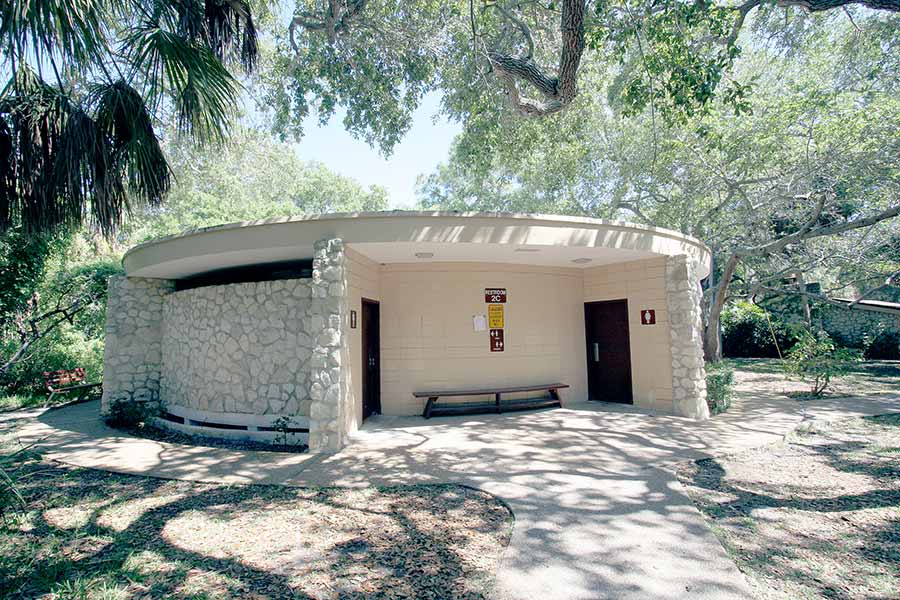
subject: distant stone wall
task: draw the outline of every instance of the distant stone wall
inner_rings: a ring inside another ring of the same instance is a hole
[[[309,391],[311,359],[323,316],[315,313],[311,297],[312,281],[307,279],[292,279],[202,287],[174,293],[165,298],[163,313],[162,366],[162,398],[167,403],[203,411],[263,415],[309,416],[311,401]]]
[[[706,401],[706,385],[702,338],[702,317],[700,305],[702,294],[696,273],[697,265],[685,255],[669,256],[666,262],[666,292],[671,341],[672,369],[672,389],[675,414],[700,419],[709,418],[709,411]]]
[[[818,313],[822,328],[834,338],[842,343],[858,347],[863,345],[864,338],[868,336],[870,340],[875,338],[879,333],[886,332],[900,333],[900,316],[886,313],[862,309],[858,307],[849,309],[829,304],[820,304]]]
[[[174,290],[174,282],[167,280],[116,276],[109,279],[108,287],[107,315],[104,360],[103,391],[101,403],[101,414],[107,414],[113,402],[155,402],[159,400],[162,357],[161,347],[163,310],[164,299]]]

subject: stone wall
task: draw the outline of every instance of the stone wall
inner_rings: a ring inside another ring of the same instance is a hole
[[[856,347],[861,347],[866,336],[870,341],[883,332],[900,333],[900,315],[868,310],[858,307],[849,309],[829,304],[819,303],[818,308],[818,316],[821,322],[821,327],[834,338],[846,344]]]
[[[312,401],[310,412],[309,441],[310,451],[337,451],[345,444],[345,417],[350,408],[348,404],[350,395],[348,387],[349,369],[349,358],[344,340],[347,326],[347,288],[343,242],[338,239],[318,241],[314,247],[311,311],[314,316],[313,328],[318,332],[315,338],[310,366],[310,397]]]
[[[162,356],[161,348],[163,309],[164,300],[174,289],[174,283],[167,280],[115,276],[110,278],[108,285],[106,336],[104,358],[103,391],[101,403],[101,414],[107,414],[113,402],[155,402],[159,400]]]
[[[311,300],[312,280],[292,279],[203,287],[176,292],[165,299],[163,313],[163,339],[162,398],[168,404],[209,412],[283,416],[308,416],[310,407],[309,376],[315,339],[321,328],[321,316],[315,314]]]
[[[709,417],[709,411],[706,401],[706,388],[702,338],[702,318],[700,304],[702,293],[696,271],[698,266],[685,255],[667,257],[666,265],[666,292],[671,341],[672,369],[672,391],[675,414],[704,420]]]

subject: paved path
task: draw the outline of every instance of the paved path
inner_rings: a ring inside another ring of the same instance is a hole
[[[131,438],[100,424],[96,402],[38,413],[16,424],[24,441],[42,440],[47,457],[74,465],[161,477],[201,481],[295,485],[357,485],[456,482],[479,487],[508,501],[517,517],[513,537],[498,573],[497,596],[502,599],[691,598],[749,598],[748,586],[673,477],[672,466],[681,461],[760,445],[779,440],[803,419],[830,418],[900,411],[900,394],[804,403],[752,390],[765,389],[771,376],[755,375],[743,380],[743,400],[725,415],[704,423],[595,403],[542,412],[494,416],[432,419],[380,417],[369,421],[344,451],[333,455],[302,455],[192,447]],[[8,426],[15,413],[0,417],[0,428]]]

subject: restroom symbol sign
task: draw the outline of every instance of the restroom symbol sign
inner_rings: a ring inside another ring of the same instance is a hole
[[[490,352],[504,352],[504,329],[490,329]]]
[[[652,325],[656,324],[656,318],[655,309],[643,309],[641,312],[641,323],[644,325]]]

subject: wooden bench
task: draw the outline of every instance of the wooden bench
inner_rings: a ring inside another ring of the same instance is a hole
[[[46,404],[50,404],[54,396],[58,394],[64,394],[77,391],[78,395],[76,401],[81,401],[94,389],[102,386],[102,383],[84,383],[86,377],[84,368],[79,367],[71,370],[61,370],[50,372],[43,372],[46,389],[51,393]]]
[[[469,414],[479,414],[493,412],[497,413],[513,411],[561,406],[558,390],[570,387],[562,383],[550,383],[552,384],[458,390],[413,392],[413,396],[417,398],[428,398],[423,413],[425,419],[435,416]],[[453,404],[449,403],[438,405],[437,400],[442,397],[483,396],[494,396],[493,402],[474,402]],[[548,395],[544,397],[502,401],[501,394],[531,392],[534,391],[545,391]]]

